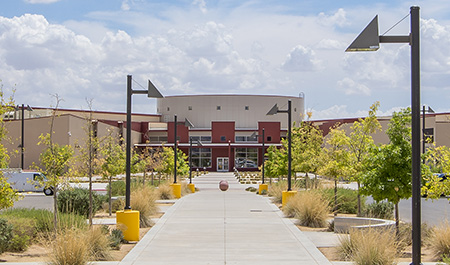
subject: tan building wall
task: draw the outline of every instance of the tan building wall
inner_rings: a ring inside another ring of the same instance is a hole
[[[76,151],[78,146],[83,146],[87,137],[87,119],[70,114],[63,114],[55,117],[53,129],[54,132],[53,137],[54,142],[63,145],[71,145]],[[50,126],[52,117],[42,117],[40,118],[33,118],[29,119],[25,118],[24,123],[24,144],[25,148],[24,153],[24,168],[27,169],[31,167],[33,162],[39,165],[39,156],[46,146],[38,145],[40,135],[50,133]],[[8,139],[3,140],[3,143],[7,149],[10,156],[10,168],[19,168],[21,164],[21,150],[19,146],[21,143],[21,119],[5,121],[5,127],[7,131]],[[109,125],[102,122],[98,122],[98,137],[101,138],[108,135],[110,129],[114,135],[118,135],[119,131],[118,127]],[[140,132],[132,131],[132,144],[140,143],[142,134]],[[124,128],[123,133],[124,139],[126,136],[126,131]]]

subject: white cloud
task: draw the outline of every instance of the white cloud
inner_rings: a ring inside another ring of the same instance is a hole
[[[299,45],[292,49],[288,55],[285,62],[282,65],[282,69],[289,72],[314,71],[318,69],[320,65],[320,61],[315,58],[315,52],[309,48],[304,47]]]
[[[23,0],[27,3],[34,4],[48,4],[58,2],[62,0]]]
[[[324,12],[320,13],[317,19],[317,22],[323,25],[328,26],[332,26],[336,25],[342,27],[348,24],[346,17],[346,13],[344,9],[340,8],[337,12],[331,15],[326,15]]]
[[[192,3],[193,5],[198,6],[198,7],[203,14],[206,14],[208,12],[205,0],[194,0]]]
[[[353,80],[349,78],[345,78],[342,80],[338,81],[338,87],[345,92],[346,95],[364,95],[368,96],[372,93],[371,92],[369,88],[363,84],[358,83]]]
[[[125,11],[129,11],[130,9],[129,0],[123,0],[121,6],[121,10]]]

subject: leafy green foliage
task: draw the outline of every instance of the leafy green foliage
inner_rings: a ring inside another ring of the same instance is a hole
[[[13,190],[5,177],[4,177],[2,172],[0,172],[0,209],[12,207],[14,203],[14,201],[17,201],[20,197],[18,193],[14,190]]]
[[[389,124],[387,132],[390,140],[389,144],[380,146],[376,148],[372,148],[370,152],[371,156],[368,162],[368,170],[362,181],[363,186],[361,190],[363,194],[371,195],[377,201],[387,200],[396,204],[402,199],[406,199],[411,197],[411,130],[410,126],[411,118],[410,109],[406,109],[394,114]]]
[[[336,213],[349,214],[357,214],[357,192],[356,190],[341,188],[337,188],[337,202]],[[334,189],[328,188],[329,189],[324,189],[318,190],[323,193],[324,198],[328,201],[330,208],[334,203]],[[363,207],[365,199],[363,196],[362,201]]]
[[[287,167],[287,160],[288,162],[287,151],[283,144],[283,147],[279,149],[275,146],[270,146],[267,150],[266,157],[267,155],[267,160],[265,163],[265,175],[269,177],[272,177],[283,176],[287,175],[288,170]]]
[[[13,236],[12,231],[12,225],[8,223],[6,219],[0,218],[0,254],[4,252],[4,251],[8,249],[10,241],[11,240]]]
[[[115,196],[125,196],[125,191],[126,185],[125,181],[121,180],[119,180],[111,182],[111,186],[110,184],[108,184],[106,190],[107,188],[108,195]],[[111,193],[111,194],[109,193],[110,191]]]
[[[163,147],[162,157],[163,163],[165,167],[162,172],[168,174],[173,174],[174,172],[174,150],[171,148],[167,147]],[[187,156],[179,149],[177,149],[177,175],[182,176],[184,176],[188,174],[189,170],[189,166],[187,162]]]
[[[76,188],[64,190],[59,193],[57,198],[58,202],[58,211],[62,213],[72,213],[83,216],[88,217],[89,215],[89,190],[82,188]],[[94,213],[101,208],[102,202],[98,195],[95,193],[93,193],[93,207],[92,211]]]
[[[393,219],[394,206],[391,202],[383,201],[381,202],[374,202],[368,205],[365,212],[365,216],[373,218],[388,219]]]
[[[109,239],[111,248],[117,250],[121,249],[120,248],[121,243],[125,242],[124,241],[123,232],[119,229],[113,229],[111,232]]]

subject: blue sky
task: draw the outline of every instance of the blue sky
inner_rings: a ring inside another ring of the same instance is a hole
[[[410,50],[407,44],[386,44],[374,53],[344,53],[345,49],[375,15],[379,15],[380,33],[384,32],[408,14],[411,5],[421,6],[421,36],[422,102],[441,112],[450,112],[450,18],[450,0],[398,1],[331,1],[294,1],[280,0],[227,1],[189,0],[167,1],[128,0],[5,0],[0,2],[0,79],[6,93],[14,89],[16,103],[45,107],[55,104],[52,95],[56,94],[64,100],[60,106],[64,108],[87,108],[87,100],[92,100],[94,110],[125,111],[126,74],[132,74],[136,84],[146,85],[146,79],[151,79],[164,95],[233,93],[238,94],[271,94],[297,96],[304,92],[307,111],[312,111],[314,119],[364,116],[373,102],[381,101],[380,115],[386,115],[410,104]],[[143,113],[156,113],[155,100],[134,96],[133,111]],[[405,35],[409,33],[409,17],[388,33]]]

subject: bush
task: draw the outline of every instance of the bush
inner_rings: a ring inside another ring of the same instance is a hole
[[[290,216],[294,216],[298,220],[300,225],[304,226],[313,227],[326,227],[329,210],[328,203],[321,194],[314,190],[300,192],[290,199],[286,206],[283,210],[284,213]]]
[[[392,220],[394,216],[393,214],[394,208],[394,204],[390,202],[384,201],[380,202],[375,202],[370,204],[366,207],[364,215],[371,218],[376,218]]]
[[[91,260],[101,261],[105,261],[112,260],[112,258],[110,250],[109,231],[105,231],[102,227],[95,226],[90,229],[86,235],[86,243],[88,244],[89,254]]]
[[[123,243],[124,240],[123,233],[120,229],[114,229],[113,231],[112,229],[109,239],[111,248],[116,250],[120,250],[120,246],[122,242]]]
[[[342,188],[338,188],[337,193],[337,209],[336,213],[349,214],[357,214],[357,199],[358,191],[356,190]],[[326,199],[327,199],[329,203],[330,209],[334,209],[334,188],[321,189],[322,190]],[[365,204],[365,197],[361,195],[361,204],[363,208]]]
[[[349,236],[340,237],[340,242],[338,246],[338,254],[345,260],[353,260],[355,264],[360,265],[372,264],[383,265],[389,265],[393,264],[397,253],[397,245],[395,236],[395,232],[388,229],[384,230],[367,229],[361,230],[353,230],[350,230]]]
[[[149,217],[157,212],[156,200],[158,196],[154,189],[148,186],[141,186],[140,188],[136,188],[131,194],[130,199],[132,208],[139,211],[140,228],[149,227],[153,225],[151,218]]]
[[[0,215],[4,218],[9,220],[18,219],[24,218],[33,220],[35,233],[38,234],[40,233],[43,234],[53,231],[54,227],[53,220],[53,214],[51,211],[42,209],[32,209],[19,208],[15,209],[10,209],[3,211]],[[75,227],[78,228],[86,228],[87,224],[85,218],[85,217],[73,214],[66,214],[58,213],[58,227],[62,230]]]
[[[12,231],[12,225],[8,223],[6,219],[0,218],[0,253],[2,253],[6,250],[7,250],[11,239],[12,239],[13,236]]]
[[[76,265],[84,265],[88,263],[90,257],[88,248],[89,246],[85,239],[85,233],[77,229],[70,229],[59,233],[56,237],[51,246],[52,248],[52,252],[50,256],[50,260],[49,264],[56,265],[63,265],[67,264]]]
[[[165,182],[158,186],[158,195],[159,199],[163,200],[167,200],[174,199],[174,197],[173,193],[172,188],[168,182]]]
[[[436,258],[440,260],[444,259],[446,257],[448,258],[450,255],[450,226],[447,220],[439,225],[435,227],[432,235],[430,239],[430,245],[433,252]]]
[[[8,223],[12,224],[12,231],[13,237],[10,242],[8,250],[14,252],[21,252],[26,250],[31,243],[32,239],[36,237],[37,232],[35,220],[28,218],[24,218],[21,217],[17,218],[8,218]]]
[[[282,181],[272,183],[269,188],[268,195],[268,196],[272,197],[272,201],[275,203],[282,203],[282,193],[283,191],[287,191],[288,185],[287,181],[282,180]],[[299,182],[292,181],[291,189],[295,191],[299,189]]]
[[[125,181],[121,180],[119,180],[111,182],[111,196],[125,196],[126,185]],[[108,197],[109,197],[109,183],[106,188]]]
[[[89,216],[89,190],[81,188],[75,188],[73,189],[69,189],[61,191],[58,195],[57,199],[58,207],[58,211],[62,213],[73,213],[87,217]],[[98,209],[100,209],[102,202],[97,193],[93,192],[92,194],[93,202],[93,207],[92,211],[94,215]]]

